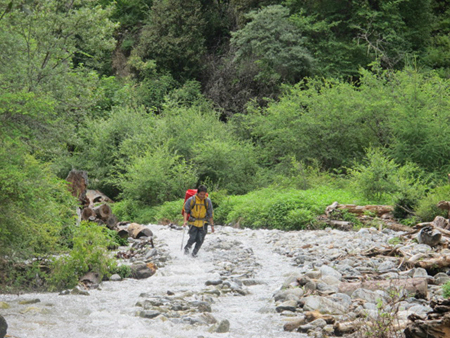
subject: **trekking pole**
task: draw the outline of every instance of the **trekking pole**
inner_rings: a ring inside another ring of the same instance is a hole
[[[183,249],[184,238],[185,232],[185,226],[183,226],[183,232],[181,246],[181,252]]]

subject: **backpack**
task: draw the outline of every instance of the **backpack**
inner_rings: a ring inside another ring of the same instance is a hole
[[[181,213],[184,217],[185,211],[185,204],[188,199],[193,196],[197,194],[197,189],[188,189],[186,192],[185,196]],[[191,209],[191,211],[194,206],[195,200],[192,200],[190,205]],[[207,209],[209,207],[207,199],[205,199],[205,204]],[[208,193],[206,193],[206,197],[208,197]]]

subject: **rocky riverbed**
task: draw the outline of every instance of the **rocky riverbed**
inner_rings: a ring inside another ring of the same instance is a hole
[[[154,235],[154,248],[136,240],[131,244],[138,248],[131,257],[124,253],[128,248],[122,248],[121,263],[150,267],[152,272],[140,279],[130,278],[120,280],[117,276],[89,290],[72,290],[62,293],[11,295],[0,295],[0,314],[7,320],[9,336],[17,338],[32,337],[140,337],[328,337],[340,335],[362,336],[364,332],[376,333],[377,323],[392,330],[406,326],[410,315],[422,317],[431,310],[430,301],[442,297],[442,285],[450,279],[445,272],[429,274],[425,269],[407,267],[400,257],[376,254],[392,244],[401,233],[390,230],[362,229],[356,232],[333,230],[283,232],[275,230],[252,230],[216,226],[216,233],[208,234],[197,259],[183,255],[181,250],[182,230],[176,227],[148,225]],[[399,244],[411,256],[432,251],[431,247],[411,241]]]

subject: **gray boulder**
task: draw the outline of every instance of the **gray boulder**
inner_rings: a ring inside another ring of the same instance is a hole
[[[0,338],[4,338],[7,332],[8,325],[5,319],[1,314],[0,317]]]
[[[143,279],[151,277],[155,272],[146,265],[147,264],[135,264],[131,266],[131,276],[136,279]]]

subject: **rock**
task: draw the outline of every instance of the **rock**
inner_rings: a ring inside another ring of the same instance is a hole
[[[282,289],[288,288],[293,286],[297,286],[297,279],[301,277],[300,273],[296,272],[291,274],[290,274],[283,284],[282,287]]]
[[[210,312],[212,311],[211,306],[209,303],[200,301],[193,301],[195,302],[191,302],[190,305],[198,309],[199,312]]]
[[[450,282],[450,277],[445,273],[440,272],[435,275],[434,278],[436,284],[441,285],[447,283],[449,280]]]
[[[209,286],[210,285],[219,285],[223,283],[223,281],[221,280],[209,280],[205,282],[205,285]]]
[[[151,277],[155,272],[154,270],[149,268],[146,264],[140,263],[136,264],[133,264],[131,267],[131,276],[136,279],[143,279]]]
[[[277,301],[281,301],[283,302],[289,300],[293,300],[298,301],[304,294],[304,293],[303,289],[299,288],[293,288],[291,289],[281,290],[277,291],[274,295],[274,300]]]
[[[331,286],[332,285],[338,285],[340,283],[340,279],[337,278],[337,277],[330,275],[324,275],[321,280],[326,284]]]
[[[351,296],[354,299],[361,299],[367,302],[376,303],[381,299],[381,300],[384,298],[380,293],[376,291],[372,291],[361,288],[359,288],[354,291]]]
[[[287,331],[291,332],[297,329],[302,325],[306,323],[306,321],[305,316],[299,316],[292,320],[290,320],[286,323],[285,323],[283,327],[284,331]]]
[[[88,296],[90,295],[88,291],[84,290],[83,290],[78,286],[71,290],[70,294],[75,295],[81,295]]]
[[[326,326],[327,324],[327,322],[322,318],[318,318],[320,319],[316,319],[309,324],[315,328],[322,328]]]
[[[291,300],[284,302],[277,306],[276,309],[277,312],[280,313],[284,311],[288,311],[295,312],[297,307],[297,301]]]
[[[331,314],[340,315],[345,314],[348,309],[348,307],[343,304],[340,304],[326,297],[314,296],[309,296],[304,299],[304,304],[303,309],[307,311],[314,311],[316,310],[323,314]]]
[[[229,332],[230,326],[230,324],[228,320],[221,320],[219,324],[215,330],[215,332],[220,333],[224,333]]]
[[[428,273],[427,272],[424,268],[415,268],[414,271],[413,278],[424,278],[428,277]]]
[[[139,314],[140,317],[145,318],[151,319],[155,318],[161,314],[159,311],[149,310],[151,311],[141,311]]]
[[[158,253],[159,252],[155,249],[151,249],[149,250],[145,253],[144,258],[146,260],[151,258],[157,255]]]
[[[0,338],[4,338],[7,332],[8,325],[5,319],[1,314],[0,317]]]
[[[19,304],[24,305],[39,303],[40,301],[40,299],[30,299],[32,300],[27,300],[19,301]]]
[[[430,226],[425,226],[419,233],[417,237],[419,243],[428,245],[431,247],[433,247],[439,244],[441,240],[442,236],[441,232],[438,230]]]
[[[340,280],[342,279],[342,274],[338,271],[326,265],[322,265],[319,269],[323,277],[324,276],[333,276]]]
[[[111,281],[121,281],[122,279],[122,277],[121,276],[117,274],[113,274],[109,279]]]

